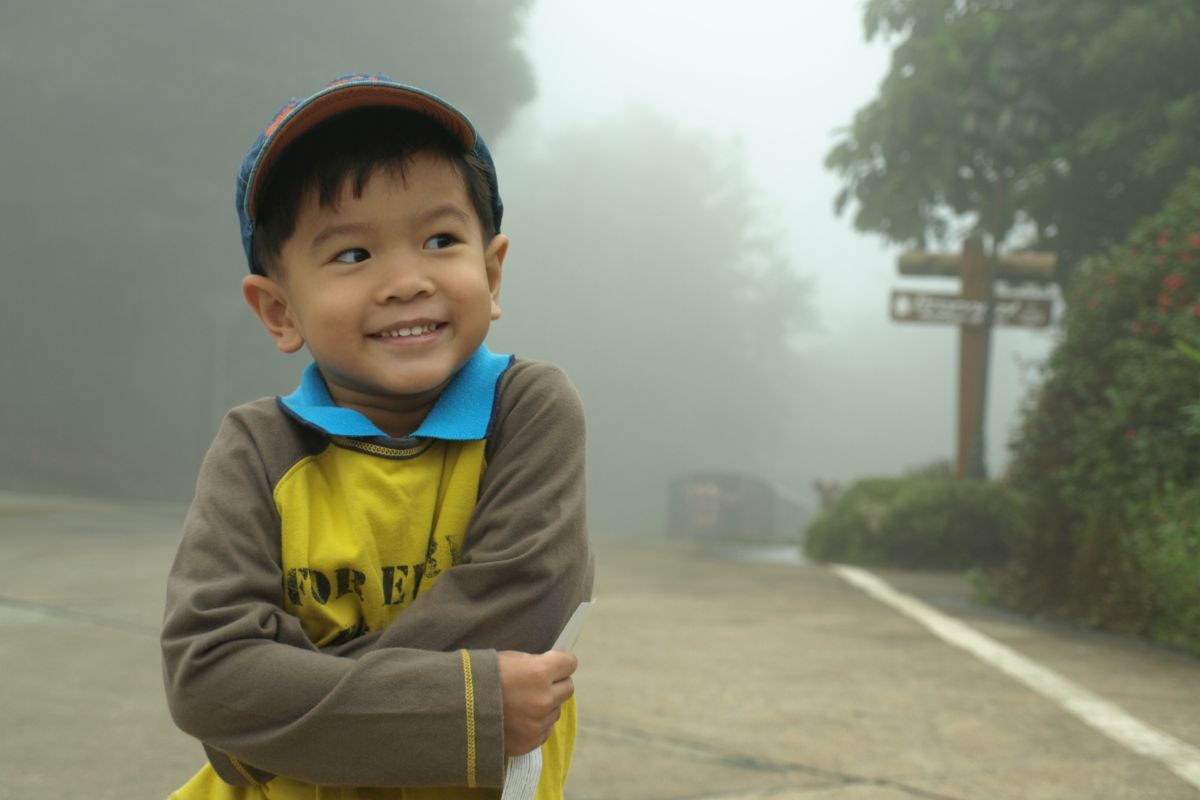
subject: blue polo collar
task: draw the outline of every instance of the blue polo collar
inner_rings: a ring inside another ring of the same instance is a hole
[[[482,344],[446,387],[420,426],[409,436],[460,441],[482,440],[488,435],[496,401],[499,380],[514,360],[514,356],[494,354]],[[277,398],[285,410],[301,421],[331,436],[391,438],[361,413],[335,404],[314,361],[305,368],[299,385],[291,394]]]

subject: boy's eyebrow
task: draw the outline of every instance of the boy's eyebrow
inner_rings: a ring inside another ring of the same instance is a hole
[[[328,240],[337,236],[369,232],[375,226],[365,222],[346,222],[331,224],[319,230],[310,243],[310,248],[315,249]]]
[[[444,217],[451,217],[468,224],[472,221],[472,217],[462,208],[458,204],[450,202],[446,202],[433,207],[423,212],[417,216],[418,223],[428,223]]]

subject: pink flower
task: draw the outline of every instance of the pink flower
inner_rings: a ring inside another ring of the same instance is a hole
[[[1181,288],[1184,284],[1184,278],[1180,275],[1176,273],[1168,276],[1162,282],[1163,287],[1169,291],[1173,291]],[[1160,295],[1160,303],[1162,303]]]
[[[1125,431],[1125,438],[1130,441],[1136,440],[1137,433],[1136,429],[1130,428]]]
[[[1193,247],[1200,248],[1200,233],[1191,233],[1188,237],[1189,242]]]

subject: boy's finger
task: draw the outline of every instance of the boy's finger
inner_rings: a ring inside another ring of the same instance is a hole
[[[578,658],[573,654],[568,652],[554,651],[549,651],[542,656],[549,661],[552,680],[556,682],[569,677],[575,672],[578,666]]]
[[[561,716],[561,709],[555,708],[554,712],[547,717],[544,726],[538,735],[538,742],[537,746],[544,744],[551,736],[554,728]]]
[[[553,694],[556,707],[560,706],[574,695],[574,685],[572,679],[567,678],[560,681],[554,682],[551,687]]]

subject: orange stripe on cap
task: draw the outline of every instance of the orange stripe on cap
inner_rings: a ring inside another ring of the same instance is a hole
[[[268,138],[272,136],[277,128],[290,113],[299,105],[299,101],[293,101],[286,104],[267,127],[263,134]]]

